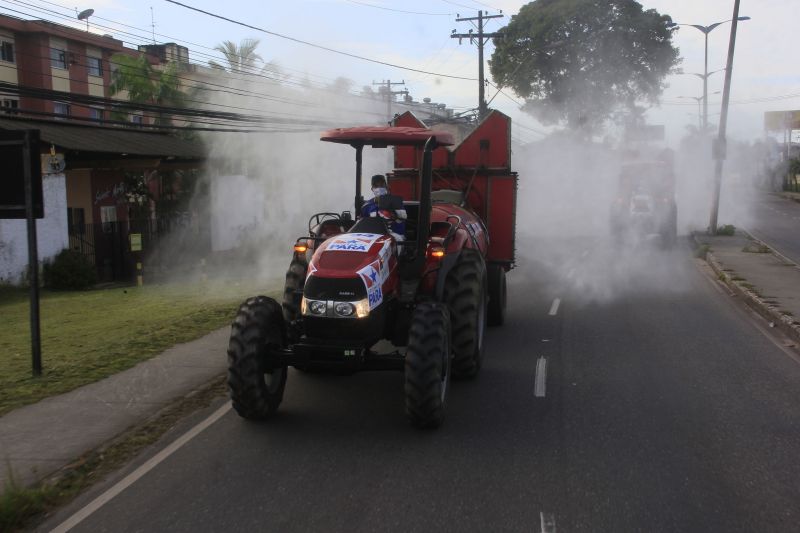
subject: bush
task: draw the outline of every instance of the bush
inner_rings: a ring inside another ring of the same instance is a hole
[[[83,254],[74,250],[64,249],[50,262],[44,263],[43,276],[43,282],[46,287],[54,289],[86,289],[97,283],[97,274],[94,266]]]
[[[727,236],[733,236],[735,233],[735,226],[733,225],[728,224],[718,227],[716,234],[718,235]]]

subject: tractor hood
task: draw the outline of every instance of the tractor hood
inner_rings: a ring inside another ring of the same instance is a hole
[[[355,299],[346,297],[365,295],[369,300],[371,309],[383,302],[383,286],[396,266],[397,262],[394,252],[394,242],[388,235],[365,233],[344,233],[328,239],[316,250],[309,265],[305,297],[339,300]]]

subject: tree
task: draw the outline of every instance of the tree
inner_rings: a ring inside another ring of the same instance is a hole
[[[679,51],[671,43],[673,27],[670,17],[652,9],[645,11],[636,0],[536,0],[522,7],[501,32],[503,37],[495,39],[495,49],[490,62],[492,77],[499,86],[511,88],[517,95],[527,99],[524,109],[546,124],[565,122],[570,129],[600,130],[605,120],[621,109],[635,110],[636,101],[656,102],[664,87],[664,79],[679,63]]]
[[[159,70],[153,67],[144,54],[134,57],[123,54],[115,54],[111,59],[112,66],[111,81],[109,91],[112,96],[127,90],[129,102],[178,107],[183,107],[185,103],[185,96],[180,89],[180,80],[178,76],[178,64],[174,62],[168,62],[163,70]],[[169,125],[171,121],[167,113],[159,112],[155,121],[155,125]]]
[[[227,40],[213,48],[222,53],[228,65],[229,71],[233,73],[248,73],[252,74],[256,73],[257,61],[263,61],[260,55],[255,52],[261,40],[251,38],[247,38],[242,40],[239,45]],[[225,70],[224,66],[212,60],[208,62],[210,67]]]

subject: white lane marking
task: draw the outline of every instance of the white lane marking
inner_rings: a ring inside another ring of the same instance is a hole
[[[559,298],[555,298],[550,309],[549,314],[550,316],[554,316],[557,314],[561,301]]]
[[[545,397],[546,391],[546,377],[547,359],[544,357],[540,357],[537,361],[535,375],[534,393],[535,397]]]
[[[213,424],[228,412],[232,408],[229,401],[208,417],[143,464],[116,484],[52,530],[51,533],[66,533],[99,509],[109,501],[122,492],[174,453],[204,430]]]
[[[556,533],[556,526],[554,514],[548,513],[540,512],[540,521],[541,533]]]

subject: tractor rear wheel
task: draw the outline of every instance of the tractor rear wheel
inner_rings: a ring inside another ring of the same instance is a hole
[[[420,428],[434,428],[440,426],[443,420],[450,376],[451,349],[450,344],[450,316],[447,307],[440,302],[420,303],[414,311],[405,359],[405,396],[406,414],[413,425]]]
[[[483,258],[476,250],[463,250],[457,263],[447,275],[445,283],[444,300],[448,305],[451,317],[454,359],[453,357],[453,375],[458,378],[471,378],[477,375],[482,364],[483,342],[486,324],[487,299],[486,288],[486,270]]]
[[[488,284],[489,298],[487,322],[488,326],[500,326],[504,324],[507,298],[506,273],[504,268],[500,265],[493,264],[488,266]]]
[[[299,299],[296,296],[297,291],[302,291],[305,282],[308,266],[308,262],[303,258],[299,258],[295,253],[286,274],[284,291],[282,302],[283,317],[287,324],[288,324],[300,317]]]
[[[263,296],[249,298],[241,305],[231,327],[231,334],[228,351],[228,387],[233,407],[242,418],[257,420],[263,419],[275,412],[282,400],[288,371],[285,366],[272,369],[266,368],[267,350],[284,347],[284,324],[280,306],[274,299]]]

